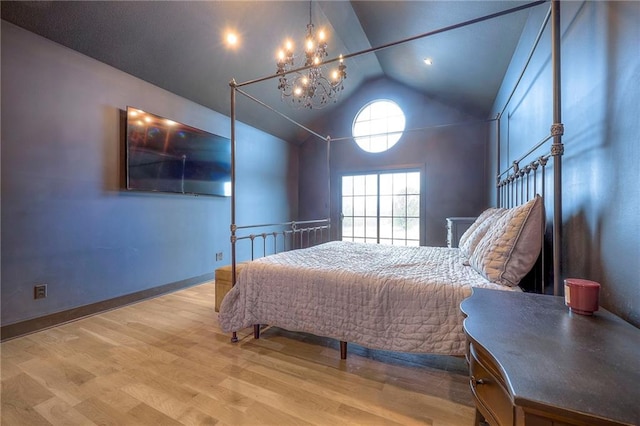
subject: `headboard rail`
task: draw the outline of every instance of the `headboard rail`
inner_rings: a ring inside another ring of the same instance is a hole
[[[508,208],[516,206],[526,202],[537,194],[545,198],[545,180],[547,163],[551,157],[551,153],[541,156],[522,167],[518,161],[514,161],[508,170],[513,170],[513,173],[508,174],[503,178],[498,177],[496,185],[498,193],[498,207]],[[541,175],[539,180],[538,178],[539,173]]]

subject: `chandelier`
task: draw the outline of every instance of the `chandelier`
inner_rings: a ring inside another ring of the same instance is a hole
[[[293,52],[293,44],[288,39],[283,49],[278,52],[277,73],[279,80],[278,88],[281,92],[282,100],[289,99],[292,105],[300,108],[319,109],[331,102],[336,102],[343,88],[343,82],[346,77],[346,66],[343,62],[342,55],[340,55],[337,69],[333,70],[329,79],[323,75],[323,61],[328,54],[324,31],[319,31],[316,38],[311,14],[312,10],[310,1],[309,6],[309,19],[305,39],[304,64],[300,64],[297,69],[294,63],[296,58]]]

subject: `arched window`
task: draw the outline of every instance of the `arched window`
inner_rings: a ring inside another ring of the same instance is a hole
[[[402,135],[405,128],[405,117],[403,112],[399,106],[394,102],[389,100],[376,100],[364,106],[358,113],[355,118],[352,129],[353,137],[360,148],[368,152],[375,153],[383,152],[395,145]]]

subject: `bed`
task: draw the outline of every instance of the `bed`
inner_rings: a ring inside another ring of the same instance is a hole
[[[336,241],[324,242],[305,248],[292,246],[295,250],[280,252],[244,264],[240,274],[236,274],[236,243],[243,238],[249,238],[253,244],[256,234],[241,238],[236,234],[242,227],[235,226],[235,163],[232,168],[232,221],[231,230],[233,287],[223,300],[218,318],[223,331],[232,333],[232,341],[237,342],[236,331],[253,325],[255,338],[259,338],[261,324],[337,339],[341,344],[341,357],[346,359],[346,342],[353,342],[372,349],[451,355],[463,355],[466,349],[459,303],[470,295],[474,286],[509,291],[521,291],[521,281],[534,272],[538,292],[544,293],[548,262],[545,258],[544,241],[547,234],[545,207],[545,169],[552,158],[554,166],[553,209],[551,228],[553,253],[552,276],[554,293],[558,294],[560,278],[561,166],[563,128],[560,119],[559,84],[554,84],[554,120],[550,135],[538,143],[525,155],[512,161],[506,170],[497,174],[496,196],[498,205],[483,212],[461,238],[459,248],[431,247],[400,247]],[[554,82],[559,79],[559,5],[554,1],[534,44],[535,48],[549,19],[553,17],[552,36]],[[235,162],[235,92],[245,94],[233,80],[231,86],[232,163]],[[536,154],[549,140],[553,142],[549,153]],[[328,164],[330,138],[326,138]],[[261,233],[263,241],[271,234]],[[496,119],[499,129],[501,113]]]
[[[410,247],[335,241],[267,256],[245,264],[236,284],[223,300],[218,318],[223,331],[231,332],[254,325],[267,324],[293,331],[307,332],[345,342],[352,342],[372,349],[452,355],[464,355],[465,341],[459,304],[470,295],[473,286],[508,291],[519,291],[519,283],[535,264],[541,250],[544,225],[544,206],[541,197],[536,196],[524,204],[511,208],[491,208],[482,213],[462,237],[459,248],[435,247]],[[343,343],[342,358],[346,357],[346,347]]]

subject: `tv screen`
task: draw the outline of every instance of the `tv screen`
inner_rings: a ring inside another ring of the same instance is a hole
[[[144,111],[133,107],[127,107],[126,140],[126,175],[127,189],[133,190],[220,196],[230,196],[231,184],[231,143],[230,139],[209,133]]]

